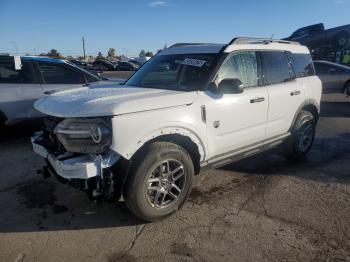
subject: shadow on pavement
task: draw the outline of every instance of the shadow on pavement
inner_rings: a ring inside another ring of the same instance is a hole
[[[322,102],[321,103],[321,112],[320,116],[323,117],[350,117],[350,101],[348,102],[336,102],[324,101]]]
[[[222,169],[249,174],[260,175],[288,175],[325,182],[335,181],[342,183],[350,183],[350,167],[348,163],[350,162],[350,132],[348,133],[338,134],[337,136],[328,138],[316,138],[312,148],[305,160],[296,162],[287,160],[280,151],[277,150],[263,153],[263,154],[248,158],[224,167]],[[323,176],[319,176],[321,172]]]

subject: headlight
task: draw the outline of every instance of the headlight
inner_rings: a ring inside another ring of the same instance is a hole
[[[110,146],[112,138],[111,131],[110,123],[102,119],[66,119],[59,123],[56,127],[54,131],[58,139],[63,145],[67,151],[79,153],[102,153]]]

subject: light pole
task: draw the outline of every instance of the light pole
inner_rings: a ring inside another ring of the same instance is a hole
[[[17,45],[14,41],[10,41],[8,42],[14,46],[16,51],[16,55],[18,55],[18,50]]]

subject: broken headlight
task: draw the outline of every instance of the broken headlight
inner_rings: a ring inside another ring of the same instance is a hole
[[[103,119],[65,119],[55,127],[54,133],[57,135],[58,140],[62,143],[66,150],[70,152],[81,153],[102,153],[110,146],[112,138],[111,131],[111,127],[110,123]]]

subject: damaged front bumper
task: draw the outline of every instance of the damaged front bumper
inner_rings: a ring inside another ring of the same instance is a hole
[[[87,154],[81,155],[75,155],[71,153],[67,152],[61,155],[55,156],[46,149],[42,142],[42,132],[37,132],[31,137],[31,141],[33,148],[34,152],[38,154],[48,160],[52,167],[58,175],[68,180],[73,179],[88,179],[94,177],[103,175],[103,169],[111,166],[117,162],[120,157],[119,155],[111,151],[104,155],[91,155]]]
[[[76,154],[68,152],[59,155],[51,153],[45,145],[45,141],[43,138],[43,132],[36,132],[31,138],[32,147],[34,152],[46,159],[48,165],[47,170],[50,174],[56,177],[60,182],[68,182],[71,184],[77,184],[72,182],[79,181],[79,188],[92,192],[92,196],[96,196],[104,194],[107,190],[110,195],[114,188],[110,188],[114,180],[114,175],[109,169],[120,159],[120,155],[110,150],[110,151],[104,154],[97,155],[91,154]]]

